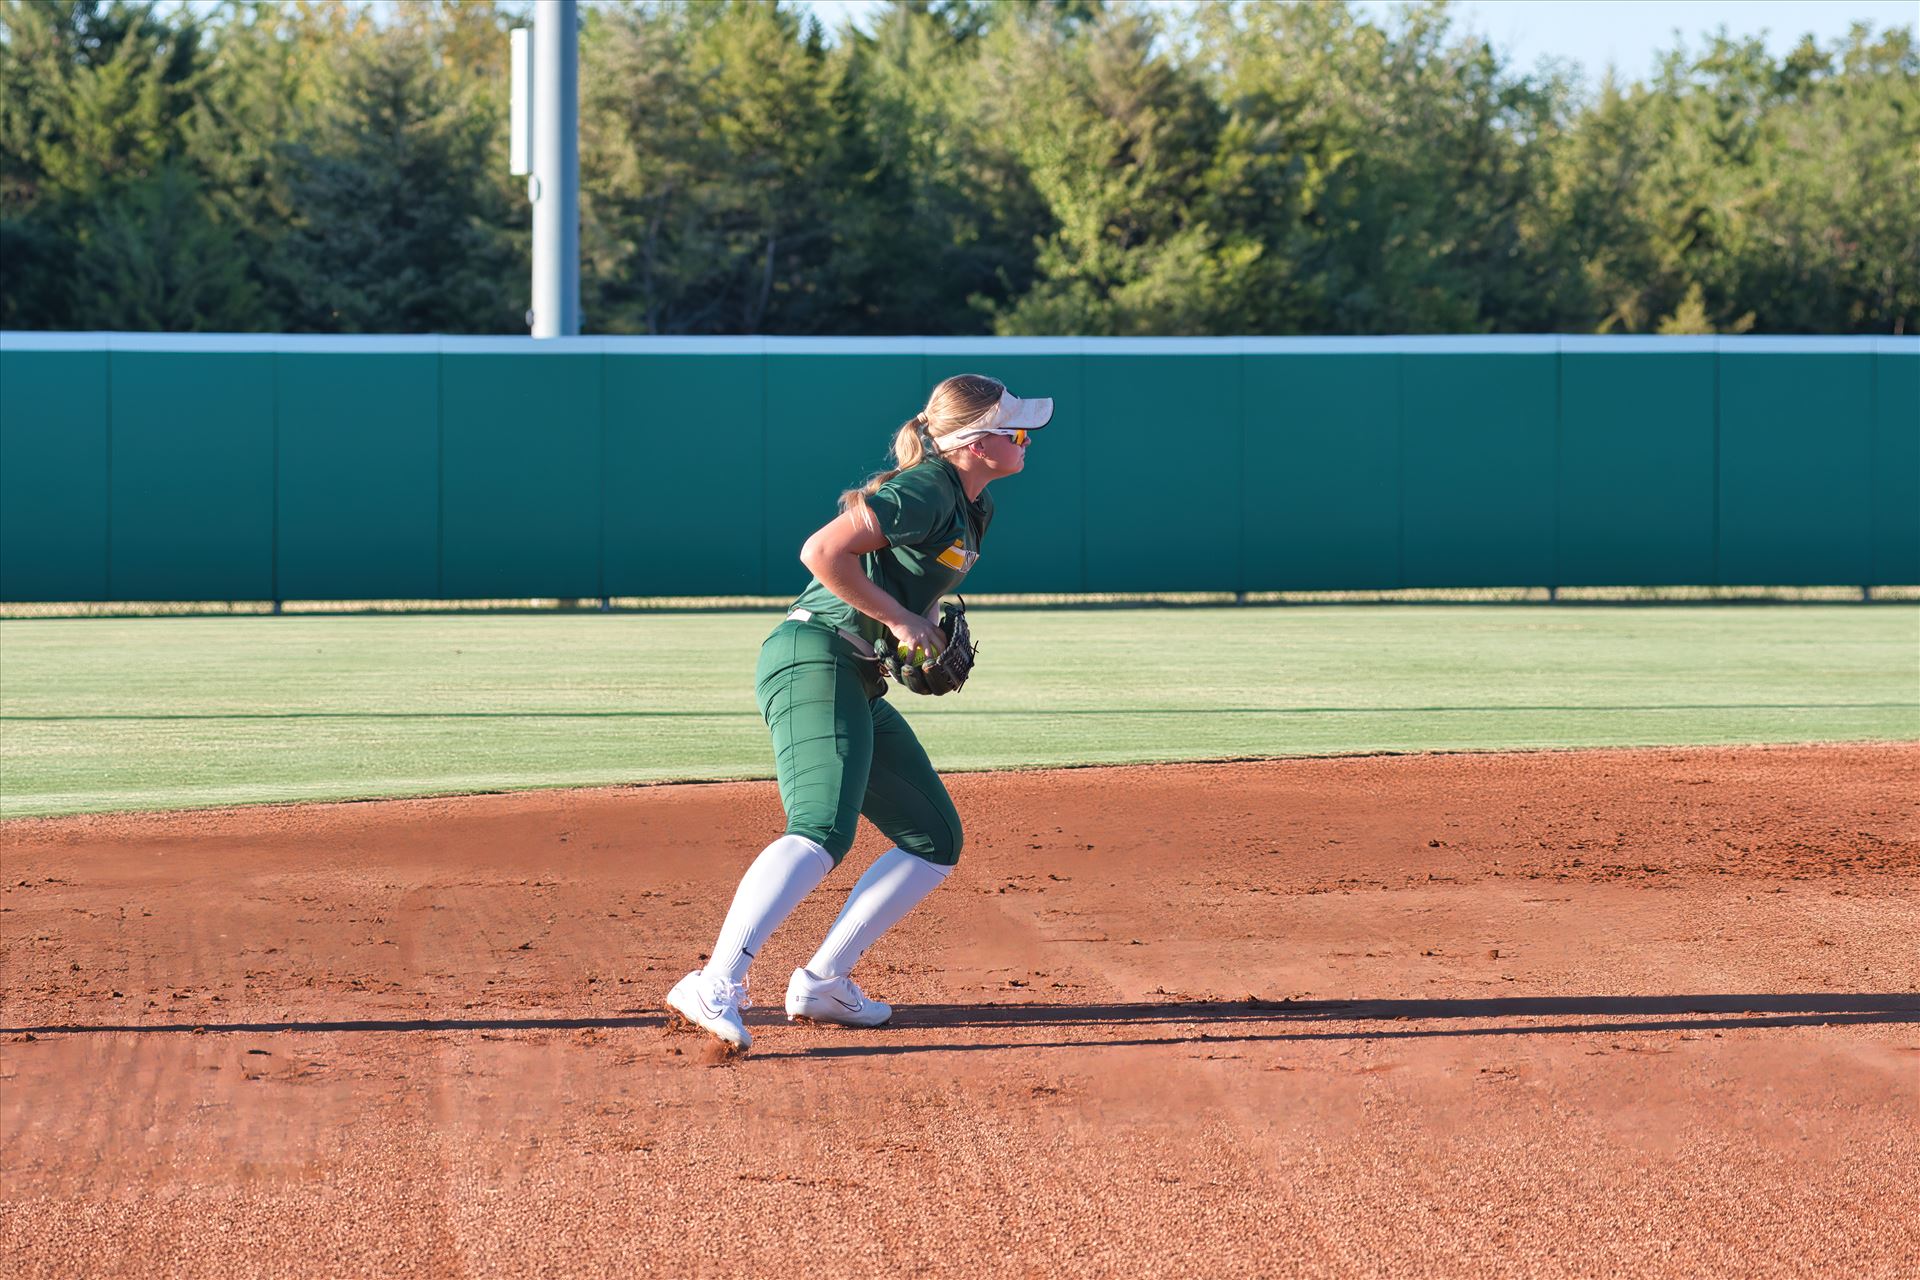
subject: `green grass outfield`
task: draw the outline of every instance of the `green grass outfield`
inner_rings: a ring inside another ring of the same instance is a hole
[[[1663,606],[1401,606],[975,610],[982,667],[964,694],[936,701],[893,692],[943,770],[1207,758],[1461,749],[1920,739],[1920,609],[1907,604]],[[757,648],[775,613],[512,614],[48,619],[0,621],[0,817],[631,782],[771,776],[771,755],[750,687]]]

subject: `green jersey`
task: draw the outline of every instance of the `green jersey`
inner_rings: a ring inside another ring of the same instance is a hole
[[[865,576],[912,612],[924,615],[946,594],[957,589],[978,558],[981,543],[994,511],[986,491],[973,501],[967,499],[958,470],[936,456],[900,473],[866,496],[866,505],[888,545],[861,558]],[[857,633],[874,645],[883,644],[888,633],[882,623],[861,613],[813,578],[794,605],[812,611],[818,620]]]

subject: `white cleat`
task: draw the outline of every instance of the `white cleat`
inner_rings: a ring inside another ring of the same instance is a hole
[[[735,1051],[743,1052],[751,1047],[751,1035],[743,1022],[742,1011],[748,1007],[746,982],[734,983],[717,974],[709,975],[702,969],[688,974],[671,988],[666,1001],[670,1016],[669,1029],[697,1028],[711,1034]]]
[[[879,1026],[891,1019],[892,1007],[884,1002],[869,998],[851,978],[819,979],[803,967],[794,971],[787,990],[785,1005],[788,1021],[804,1021],[852,1027],[870,1028]]]

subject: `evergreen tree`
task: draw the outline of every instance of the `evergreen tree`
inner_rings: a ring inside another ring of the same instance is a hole
[[[86,328],[125,331],[249,331],[263,326],[259,290],[248,277],[247,261],[233,228],[212,215],[193,177],[176,163],[166,162],[151,176],[121,186],[109,201],[95,207],[79,230],[74,310]]]
[[[1564,83],[1512,75],[1485,42],[1455,38],[1444,6],[1409,7],[1393,29],[1375,25],[1344,4],[1212,8],[1202,11],[1197,38],[1229,117],[1207,190],[1221,221],[1247,229],[1263,246],[1261,330],[1359,333],[1547,329],[1558,326],[1580,279],[1551,235],[1543,235],[1550,189],[1546,143],[1558,133],[1568,104]]]
[[[616,332],[1168,334],[1421,331],[1908,332],[1920,318],[1920,60],[1911,26],[1798,45],[1783,57],[1726,34],[1671,53],[1643,84],[1608,77],[1587,97],[1555,66],[1521,74],[1488,42],[1461,34],[1439,0],[1396,8],[1384,19],[1345,0],[1164,6],[1132,0],[894,0],[862,30],[827,33],[791,0],[671,0],[588,6],[582,40],[583,294],[588,328]],[[523,332],[530,209],[505,164],[506,26],[526,20],[525,1],[230,0],[214,6],[99,0],[0,0],[0,326]]]
[[[872,36],[847,32],[849,114],[854,135],[845,143],[860,199],[845,202],[837,271],[844,277],[862,330],[875,333],[966,332],[980,327],[980,309],[1004,303],[1032,285],[1032,243],[1049,228],[1048,212],[1015,154],[977,123],[993,108],[974,68],[994,10],[982,3],[926,4],[897,0],[874,19]]]
[[[82,227],[101,228],[117,201],[125,212],[127,189],[147,182],[181,150],[181,121],[201,83],[201,30],[190,14],[160,15],[151,6],[89,0],[6,0],[0,7],[0,324],[23,327],[107,328],[89,307],[97,295],[76,288]]]
[[[287,225],[273,267],[287,324],[294,330],[328,332],[502,332],[524,327],[525,295],[508,231],[510,212],[500,180],[498,104],[448,66],[429,31],[398,26],[376,30],[349,46],[336,107],[308,140],[293,145],[287,160]]]
[[[842,321],[847,303],[832,275],[837,216],[850,193],[842,152],[837,79],[819,25],[786,6],[728,1],[724,4],[666,5],[590,13],[583,41],[582,151],[585,258],[583,285],[596,329],[647,332],[826,332]]]
[[[1162,30],[1148,10],[1104,8],[1077,22],[1037,21],[1003,24],[989,38],[981,74],[992,98],[982,106],[986,126],[1023,162],[1055,225],[1036,254],[1037,280],[1033,288],[994,314],[999,332],[1123,334],[1233,332],[1246,327],[1244,271],[1260,252],[1254,241],[1208,224],[1201,212],[1204,180],[1219,128],[1218,114],[1200,82],[1162,50]]]

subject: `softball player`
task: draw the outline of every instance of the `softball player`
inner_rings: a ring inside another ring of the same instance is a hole
[[[814,578],[762,646],[756,676],[756,699],[771,733],[787,829],[747,868],[704,968],[687,974],[666,997],[669,1012],[742,1051],[752,1042],[743,1020],[749,967],[771,933],[849,851],[862,813],[895,843],[860,878],[816,954],[789,981],[785,1004],[788,1018],[858,1027],[876,1027],[891,1017],[891,1006],[867,996],[848,974],[873,943],[951,873],[962,847],[961,823],[949,795],[908,723],[885,699],[878,646],[896,646],[936,655],[944,640],[935,622],[943,595],[957,588],[975,562],[994,510],[986,486],[1023,468],[1027,439],[1052,417],[1051,399],[1019,400],[995,379],[967,373],[936,385],[922,411],[899,428],[892,445],[896,466],[841,496],[841,514],[807,538],[799,556]]]

